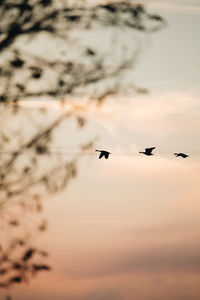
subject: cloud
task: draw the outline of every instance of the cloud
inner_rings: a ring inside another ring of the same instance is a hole
[[[118,276],[123,274],[150,273],[164,273],[185,272],[198,273],[200,270],[200,247],[198,242],[193,240],[171,242],[166,238],[165,243],[154,245],[148,244],[142,249],[136,249],[133,245],[126,249],[120,248],[110,248],[94,252],[94,249],[88,249],[87,256],[80,254],[72,260],[72,258],[67,262],[66,266],[63,270],[63,275],[71,278],[93,278],[114,276]]]
[[[74,100],[67,100],[63,102],[51,101],[37,101],[21,102],[20,105],[27,108],[43,108],[54,111],[67,112],[71,112],[81,114],[88,119],[88,121],[98,124],[98,123],[109,130],[110,134],[115,134],[120,128],[122,134],[123,129],[129,129],[136,133],[148,134],[152,136],[163,137],[170,133],[180,133],[184,132],[184,135],[197,133],[200,125],[200,120],[199,116],[200,106],[198,95],[193,94],[177,93],[161,95],[136,96],[133,98],[127,96],[123,98],[110,98],[100,108],[94,103],[85,102],[80,99]],[[133,140],[131,144],[135,144]]]
[[[114,153],[119,152],[128,154],[130,152],[137,154],[142,149],[149,146],[156,146],[156,153],[160,153],[160,157],[168,155],[172,158],[173,152],[183,152],[188,153],[191,157],[195,157],[200,148],[199,132],[200,124],[199,112],[200,110],[200,103],[197,95],[186,95],[179,93],[164,95],[154,95],[146,97],[124,98],[126,99],[111,99],[104,104],[100,109],[89,113],[88,118],[90,125],[98,124],[102,129],[102,133],[98,146],[105,145],[109,146],[110,152]],[[104,140],[105,134],[106,129],[110,136]],[[108,143],[110,140],[110,146]]]
[[[114,121],[121,124],[121,126],[127,125],[132,127],[133,129],[141,131],[149,129],[149,132],[151,129],[160,132],[166,130],[162,133],[166,134],[167,129],[170,130],[177,130],[177,128],[182,128],[183,131],[185,129],[184,122],[188,123],[186,117],[193,121],[198,121],[198,114],[200,106],[198,97],[183,94],[175,93],[174,94],[162,95],[156,95],[144,97],[137,97],[132,99],[130,98],[123,101],[119,101],[111,100],[102,107],[95,115],[98,118],[104,117],[104,121],[112,122]],[[168,125],[168,128],[165,126]]]

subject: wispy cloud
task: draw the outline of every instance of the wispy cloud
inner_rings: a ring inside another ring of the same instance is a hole
[[[62,267],[62,273],[69,277],[82,278],[90,278],[110,276],[122,274],[137,273],[143,272],[144,273],[152,273],[156,272],[160,273],[169,272],[190,272],[195,273],[200,271],[199,250],[198,242],[194,238],[190,240],[189,239],[175,242],[169,240],[169,237],[166,237],[165,242],[161,241],[157,244],[151,245],[149,236],[148,242],[141,250],[133,246],[122,248],[124,247],[99,249],[99,251],[91,249],[87,249],[87,256],[84,251],[72,257],[69,253],[69,259],[67,259],[67,265]],[[135,242],[137,242],[136,238]]]
[[[192,95],[187,95],[179,93],[172,93],[174,94],[158,95],[154,95],[146,97],[136,97],[132,99],[123,99],[121,102],[113,99],[109,101],[99,110],[91,111],[89,117],[99,123],[104,127],[114,136],[116,140],[119,139],[118,134],[120,134],[120,140],[124,136],[133,143],[138,144],[138,143],[145,145],[144,140],[156,140],[160,143],[166,141],[165,150],[168,151],[171,144],[169,140],[170,134],[174,144],[177,140],[175,137],[184,135],[184,141],[190,141],[193,137],[193,144],[197,142],[197,136],[199,136],[198,129],[200,126],[200,121],[199,114],[200,108],[199,97]],[[194,150],[194,145],[187,146],[187,150]]]

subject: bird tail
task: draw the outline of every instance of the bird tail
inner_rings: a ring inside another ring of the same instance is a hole
[[[100,152],[102,151],[100,150],[96,150],[95,148],[95,151]]]

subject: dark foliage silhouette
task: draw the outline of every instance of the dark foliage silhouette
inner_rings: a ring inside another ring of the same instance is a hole
[[[81,154],[92,146],[92,142],[87,143],[79,146],[80,152],[66,156],[58,155],[54,155],[55,150],[52,146],[60,129],[60,125],[67,125],[69,121],[73,117],[76,123],[76,116],[74,112],[65,113],[61,112],[50,118],[49,112],[38,109],[34,112],[29,109],[21,107],[15,111],[15,106],[7,104],[0,104],[1,116],[0,143],[0,216],[1,220],[0,229],[0,289],[9,289],[18,284],[26,283],[34,276],[43,271],[49,271],[51,268],[46,260],[47,254],[41,247],[36,245],[36,240],[38,236],[47,230],[47,222],[43,211],[44,201],[43,196],[47,197],[47,193],[55,193],[65,188],[69,182],[77,176],[77,164]]]
[[[142,36],[147,33],[157,31],[165,25],[165,21],[159,16],[148,13],[143,5],[127,1],[109,2],[105,4],[93,4],[81,1],[77,1],[70,5],[68,1],[14,0],[2,0],[0,4],[0,51],[1,55],[0,66],[0,77],[1,81],[0,102],[9,102],[27,99],[42,99],[47,98],[60,99],[67,96],[82,96],[86,94],[92,98],[101,101],[107,96],[118,93],[124,87],[123,93],[129,87],[123,86],[121,76],[128,68],[134,68],[141,46],[140,40],[133,35],[138,32]],[[97,43],[99,38],[94,36],[95,31],[100,36],[100,32],[110,32],[118,36],[116,43],[111,41],[111,36],[100,44],[110,42],[109,49],[100,48]],[[147,91],[132,84],[131,89],[141,93]],[[126,42],[120,39],[126,35]],[[113,57],[114,53],[118,53],[118,58]],[[123,35],[118,33],[123,29]]]
[[[94,151],[100,152],[99,159],[102,159],[100,158],[105,157],[105,159],[108,159],[110,154],[112,154],[110,152],[102,150],[96,150]]]
[[[37,117],[42,120],[39,124],[40,129],[38,130],[38,119],[36,124],[33,119],[32,127],[27,125],[30,119],[32,112],[22,108],[18,109],[17,114],[13,112],[13,107],[9,105],[2,105],[2,120],[3,125],[0,130],[1,141],[0,144],[1,149],[0,160],[0,216],[1,220],[0,231],[0,288],[9,289],[14,285],[25,283],[41,271],[48,271],[52,268],[45,262],[47,253],[35,244],[35,238],[41,233],[46,231],[47,227],[47,222],[44,217],[42,197],[46,192],[55,193],[65,188],[69,181],[76,177],[78,155],[67,157],[52,156],[51,145],[56,135],[56,131],[61,123],[66,122],[71,114],[63,114],[48,123],[44,122],[44,112],[37,112]],[[89,145],[86,145],[80,149],[87,150]],[[25,125],[24,127],[21,126],[20,121]],[[45,117],[49,118],[47,112]]]
[[[13,285],[29,281],[30,278],[36,274],[41,271],[48,271],[52,268],[47,264],[43,263],[44,258],[47,256],[47,253],[38,249],[29,248],[27,241],[23,239],[16,239],[11,242],[6,249],[1,248],[0,265],[0,288],[5,288],[5,289],[9,288]],[[22,256],[19,255],[22,254]]]
[[[148,156],[155,155],[151,152],[156,148],[154,147],[152,147],[150,148],[145,148],[145,151],[144,152],[140,151],[139,153],[140,153],[144,154]]]
[[[53,139],[53,134],[57,128],[70,114],[64,114],[54,120],[54,121],[45,126],[40,125],[41,129],[32,134],[26,135],[20,126],[9,132],[7,128],[2,128],[1,133],[2,140],[1,145],[0,170],[0,207],[4,204],[20,197],[20,204],[24,203],[22,195],[27,198],[33,198],[38,206],[39,196],[34,190],[34,186],[45,186],[46,189],[51,192],[56,192],[65,187],[68,181],[76,176],[77,170],[76,163],[76,159],[63,163],[63,159],[61,159],[59,163],[59,158],[53,159],[49,160],[51,153],[50,146]],[[10,150],[13,148],[13,140],[15,133],[18,139],[14,146],[15,147],[13,151]],[[39,169],[40,163],[44,164],[44,168]],[[31,154],[22,157],[23,153]],[[22,118],[22,114],[19,114],[18,118]],[[9,117],[12,118],[12,111]],[[4,109],[4,113],[6,114],[6,109]],[[56,173],[57,178],[54,178]],[[16,116],[15,119],[17,121]]]
[[[0,242],[0,288],[6,289],[30,280],[32,276],[41,271],[50,271],[50,266],[43,261],[48,254],[32,243],[32,236],[46,230],[47,223],[42,216],[42,196],[44,192],[55,193],[65,188],[68,183],[77,176],[77,163],[79,154],[69,158],[53,157],[51,147],[57,130],[62,123],[74,117],[80,129],[85,126],[85,118],[81,116],[74,110],[67,113],[62,113],[52,120],[37,122],[38,116],[32,117],[21,108],[22,100],[59,100],[62,104],[64,100],[85,97],[90,100],[94,100],[100,103],[108,96],[127,91],[146,92],[146,89],[139,88],[132,83],[125,84],[122,78],[128,70],[134,68],[142,46],[138,35],[143,36],[158,30],[165,26],[165,22],[160,16],[148,13],[143,5],[127,1],[109,2],[105,4],[93,4],[81,1],[72,3],[67,1],[37,0],[0,0],[0,7],[0,112],[0,207],[1,219],[5,225],[5,230],[9,229],[9,239]],[[95,32],[101,33],[105,37],[106,33],[110,33],[107,38],[109,44],[107,48],[99,47]],[[23,220],[24,211],[37,215],[37,221],[33,222],[31,229],[26,227],[29,222]],[[92,145],[90,141],[80,147],[80,151],[86,150]],[[28,129],[24,119],[32,120],[33,124],[32,128]],[[41,115],[46,113],[42,109],[39,113],[39,120],[44,119]],[[107,159],[109,155],[105,150],[103,156]],[[126,40],[120,39],[126,35]],[[23,234],[24,228],[28,231]],[[19,120],[23,121],[21,126]]]

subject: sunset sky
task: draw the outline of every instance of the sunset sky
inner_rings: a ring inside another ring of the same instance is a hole
[[[129,79],[134,81],[138,86],[148,88],[149,94],[111,98],[98,108],[93,105],[81,113],[87,118],[86,127],[78,132],[73,121],[68,121],[61,126],[55,146],[56,150],[63,151],[63,155],[77,150],[76,145],[95,138],[95,148],[109,150],[112,154],[108,160],[98,159],[98,154],[92,151],[82,156],[79,161],[78,177],[70,183],[67,189],[45,201],[45,214],[49,223],[48,230],[39,241],[48,250],[53,271],[46,274],[41,274],[28,285],[19,286],[14,293],[14,300],[163,300],[200,300],[200,294],[200,158],[200,88],[199,84],[200,70],[200,1],[196,0],[151,1],[145,0],[146,8],[163,16],[167,22],[167,27],[147,38],[146,43],[138,62],[136,70],[130,72]],[[154,156],[148,158],[138,152],[155,145]],[[187,153],[190,157],[186,159],[173,157],[174,152]],[[53,105],[49,108],[50,114],[59,114],[61,109]]]

